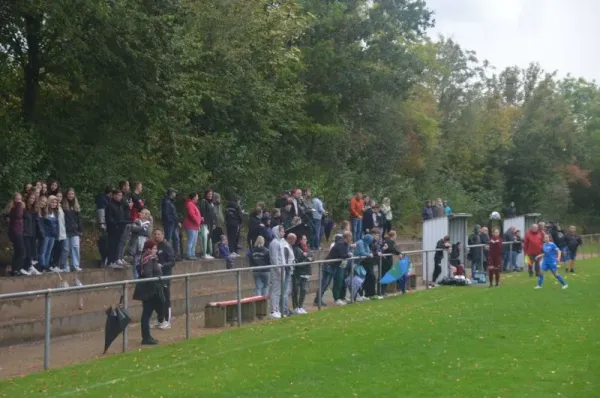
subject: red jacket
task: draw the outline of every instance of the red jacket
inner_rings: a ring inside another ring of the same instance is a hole
[[[502,267],[502,253],[503,241],[501,237],[495,238],[496,237],[491,237],[489,242],[488,263],[489,266],[498,267]]]
[[[183,227],[186,229],[199,230],[202,220],[200,211],[195,203],[190,199],[186,199],[186,217],[183,223]]]
[[[364,202],[362,199],[360,200],[355,197],[353,197],[350,201],[350,217],[353,218],[361,218],[363,217],[364,209]]]
[[[536,256],[542,253],[543,249],[543,244],[544,234],[540,231],[533,233],[532,231],[528,231],[525,236],[523,247],[525,254],[531,256]]]

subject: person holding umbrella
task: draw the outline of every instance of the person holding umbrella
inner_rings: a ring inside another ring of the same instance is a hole
[[[141,331],[142,335],[142,345],[154,345],[158,344],[158,340],[154,339],[150,334],[150,320],[154,311],[156,311],[159,318],[162,318],[164,295],[163,285],[158,281],[144,283],[142,282],[136,284],[133,296],[134,300],[142,301]],[[157,246],[154,240],[149,240],[144,243],[142,257],[140,262],[138,271],[141,279],[153,278],[162,276],[161,266],[158,262],[157,255]]]

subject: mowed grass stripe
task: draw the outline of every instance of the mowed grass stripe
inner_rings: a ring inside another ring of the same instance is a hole
[[[490,289],[486,287],[442,288],[412,295],[325,311],[308,316],[233,330],[200,339],[114,357],[0,383],[0,393],[9,396],[136,396],[295,397],[400,396],[487,397],[510,396],[597,396],[600,349],[598,338],[600,306],[595,287],[600,280],[600,269],[596,260],[579,264],[579,275],[569,276],[570,289],[562,291],[549,276],[543,290],[533,291],[535,282],[524,274],[507,274],[502,287]]]

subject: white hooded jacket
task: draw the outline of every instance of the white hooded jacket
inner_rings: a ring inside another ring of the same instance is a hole
[[[271,265],[285,265],[285,258],[283,248],[285,243],[284,238],[280,235],[279,230],[279,226],[272,227],[273,239],[269,245],[269,252],[271,263]]]

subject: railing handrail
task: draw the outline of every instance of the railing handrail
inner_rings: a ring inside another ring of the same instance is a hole
[[[125,285],[134,285],[138,283],[144,283],[156,281],[176,280],[194,277],[227,274],[232,274],[240,272],[246,272],[300,266],[325,264],[351,260],[363,260],[369,257],[349,257],[351,258],[341,259],[318,260],[310,262],[299,263],[287,265],[271,265],[255,267],[241,267],[229,269],[197,272],[149,278],[108,282],[78,286],[72,286],[61,288],[51,288],[38,290],[0,294],[0,300],[5,300],[52,294],[80,291],[94,290],[113,287],[122,287]],[[401,252],[404,255],[421,254],[436,251],[441,249],[434,249],[432,250],[417,250]],[[393,254],[389,253],[380,257],[386,257],[393,256]],[[380,256],[375,256],[372,258],[379,258]]]

